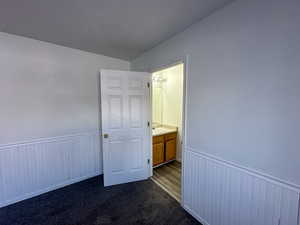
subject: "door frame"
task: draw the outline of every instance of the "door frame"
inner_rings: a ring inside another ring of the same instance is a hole
[[[154,66],[150,69],[147,71],[152,74],[151,75],[156,72],[181,64],[183,64],[183,97],[182,102],[183,100],[182,113],[182,138],[181,167],[182,171],[181,178],[181,199],[180,203],[183,208],[184,204],[184,186],[185,178],[184,174],[185,166],[184,154],[186,147],[186,126],[187,105],[188,91],[187,93],[188,88],[189,60],[189,55],[187,55],[183,56],[177,57],[172,60],[170,60],[157,66]],[[152,90],[152,81],[151,79],[150,92],[150,101],[151,109],[150,116],[151,114],[150,122],[151,120],[150,127],[152,132]],[[150,156],[150,173],[149,171],[150,176],[153,176],[152,155],[152,149],[151,147]],[[151,134],[150,141],[152,147],[152,135]]]

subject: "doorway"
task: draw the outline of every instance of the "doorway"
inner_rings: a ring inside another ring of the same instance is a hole
[[[179,202],[181,201],[182,165],[181,167],[182,155],[183,132],[184,99],[184,63],[180,62],[171,66],[156,71],[152,73],[152,163],[153,173],[152,180],[166,191]]]
[[[153,181],[156,183],[182,204],[184,196],[184,183],[183,148],[185,141],[185,117],[186,109],[185,104],[187,71],[186,66],[188,58],[186,57],[182,61],[149,73],[142,72],[106,70],[101,70],[100,83],[100,89],[101,95],[100,99],[101,133],[102,139],[104,184],[106,186],[147,179],[152,176]],[[154,92],[156,88],[159,92]]]

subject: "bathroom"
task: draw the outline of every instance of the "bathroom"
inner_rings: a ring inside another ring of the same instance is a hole
[[[159,185],[173,197],[178,201],[180,201],[181,191],[181,168],[182,150],[183,122],[184,72],[184,63],[180,63],[170,67],[157,71],[152,74],[152,137],[153,150],[152,154],[153,166],[153,175],[152,180]]]

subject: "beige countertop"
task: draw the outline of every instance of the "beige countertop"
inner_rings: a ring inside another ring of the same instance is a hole
[[[157,136],[166,134],[170,133],[177,132],[177,128],[162,127],[158,127],[153,129],[152,130],[152,136]]]

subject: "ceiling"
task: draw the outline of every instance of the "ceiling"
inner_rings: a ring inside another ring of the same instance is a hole
[[[142,53],[152,48],[159,43],[165,40],[221,7],[233,0],[21,0],[0,0],[0,31],[32,38],[60,45],[127,60],[133,59]]]

